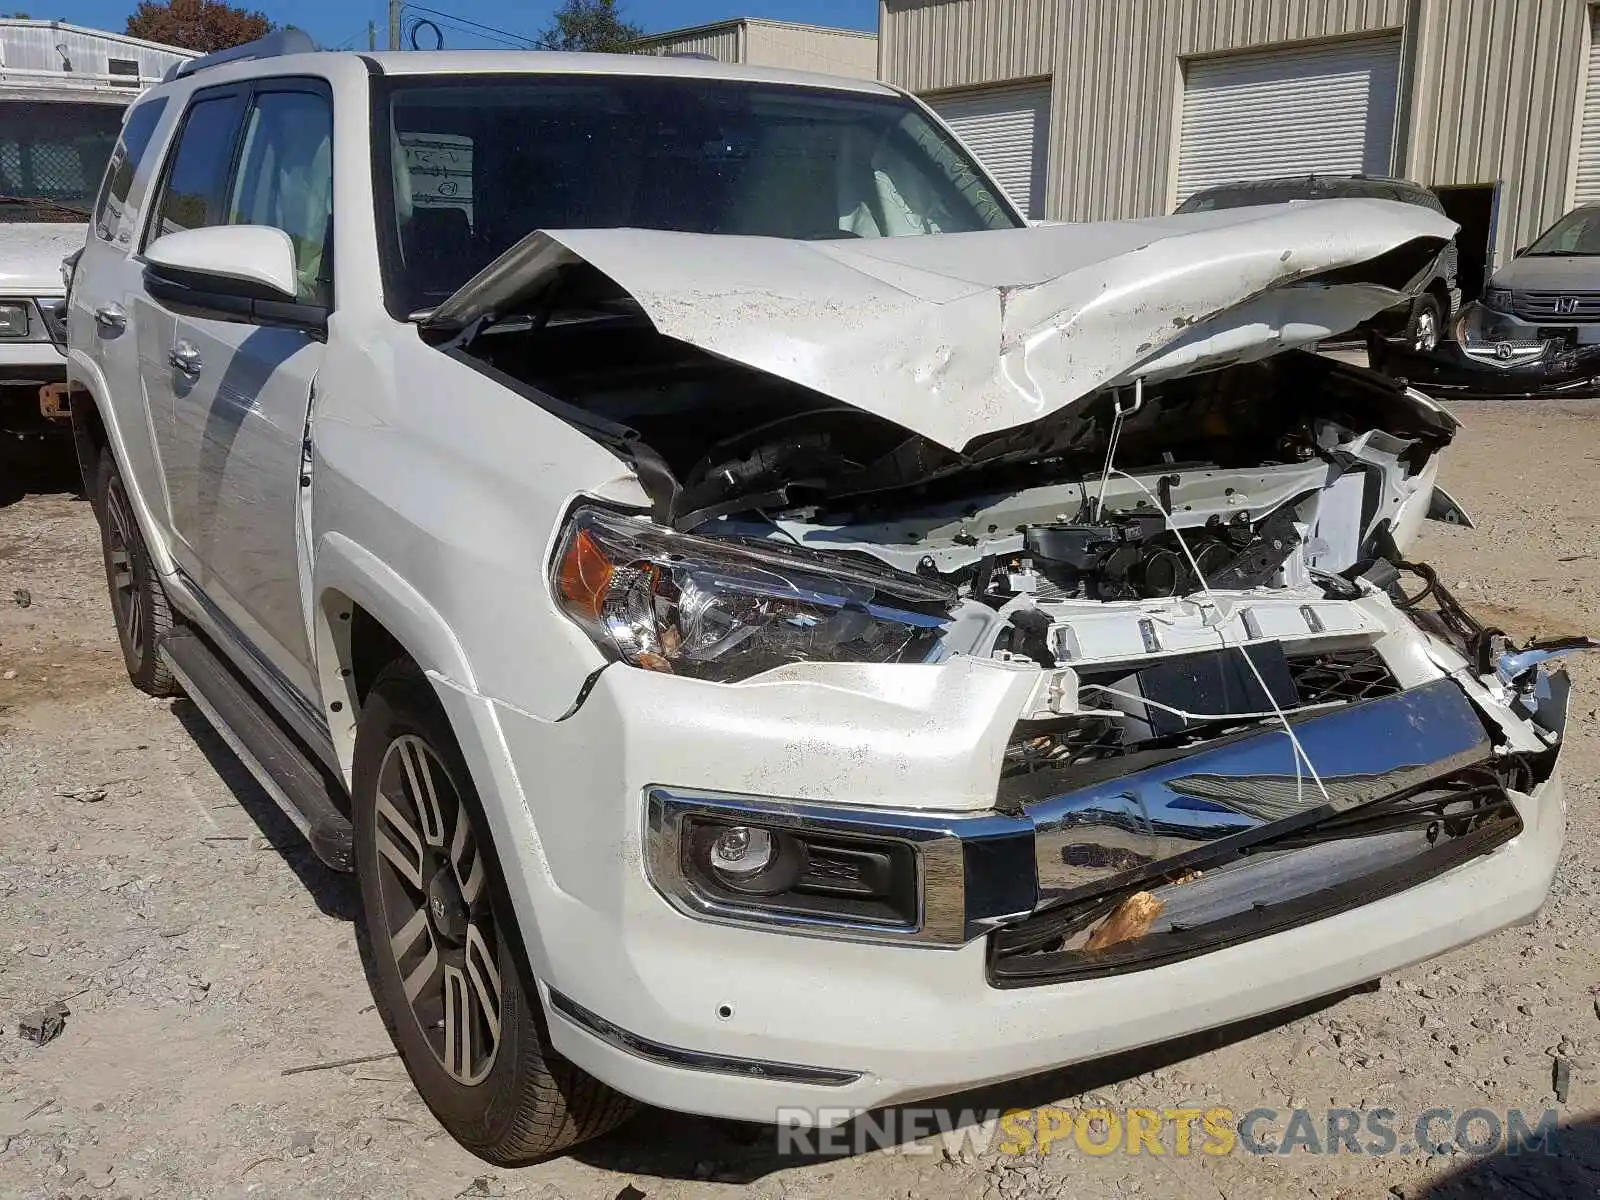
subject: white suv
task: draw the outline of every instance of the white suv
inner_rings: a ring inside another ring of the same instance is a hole
[[[1428,209],[1368,199],[1031,230],[961,143],[919,102],[885,85],[665,58],[542,54],[284,54],[257,45],[190,64],[136,106],[155,120],[112,236],[91,238],[70,290],[74,431],[104,531],[107,576],[130,677],[149,693],[189,695],[329,861],[359,874],[366,960],[379,1009],[422,1096],[456,1139],[496,1163],[527,1161],[612,1126],[638,1101],[736,1119],[822,1121],[1157,1041],[1343,989],[1532,916],[1544,900],[1562,841],[1565,676],[1540,664],[1565,645],[1513,651],[1403,552],[1425,517],[1464,518],[1433,481],[1456,422],[1420,393],[1299,349],[1389,307],[1453,231]]]

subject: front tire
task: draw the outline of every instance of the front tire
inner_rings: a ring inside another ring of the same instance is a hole
[[[1442,307],[1438,299],[1430,293],[1424,293],[1414,304],[1407,330],[1407,346],[1415,352],[1428,353],[1436,349],[1442,339],[1444,316]]]
[[[600,1083],[554,1053],[535,987],[516,951],[518,933],[469,774],[432,687],[414,664],[399,661],[380,673],[362,707],[352,768],[355,859],[362,900],[361,949],[378,1010],[419,1094],[446,1130],[468,1150],[496,1166],[516,1166],[543,1159],[616,1126],[632,1114],[636,1103]]]
[[[174,625],[170,606],[138,525],[128,492],[109,448],[100,454],[95,488],[99,501],[103,557],[115,624],[128,676],[134,685],[154,697],[171,697],[182,691],[159,653],[161,642]]]

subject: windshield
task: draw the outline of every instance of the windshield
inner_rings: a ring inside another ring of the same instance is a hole
[[[124,112],[122,105],[78,102],[0,101],[0,222],[69,222],[86,220],[120,130]]]
[[[962,147],[902,97],[722,80],[547,75],[396,81],[387,95],[390,137],[378,140],[379,179],[393,179],[392,189],[379,188],[379,227],[386,241],[386,291],[391,311],[402,314],[432,307],[528,233],[541,230],[629,227],[818,240],[1017,228],[1022,222]]]
[[[1587,256],[1600,255],[1600,209],[1580,209],[1566,215],[1534,242],[1524,254],[1534,256]]]

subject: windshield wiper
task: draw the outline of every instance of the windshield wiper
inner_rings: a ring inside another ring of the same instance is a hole
[[[71,203],[43,196],[8,194],[0,194],[0,204],[33,206],[51,208],[70,213],[75,216],[87,219],[90,214],[88,209]]]

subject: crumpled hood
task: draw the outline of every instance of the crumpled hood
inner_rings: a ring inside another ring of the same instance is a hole
[[[1347,271],[1411,244],[1432,255],[1455,233],[1455,224],[1423,207],[1385,201],[1353,199],[1232,210],[1144,220],[935,236],[815,242],[626,229],[545,231],[530,234],[433,312],[427,325],[457,329],[486,314],[510,312],[566,265],[585,260],[630,293],[661,333],[876,414],[957,451],[977,436],[1032,422],[1108,385],[1258,358],[1347,330],[1404,298],[1394,270]],[[1336,280],[1309,280],[1337,270]]]
[[[1527,255],[1513,260],[1493,275],[1489,286],[1519,290],[1571,291],[1575,293],[1600,292],[1600,258],[1587,256]]]
[[[0,291],[19,295],[60,294],[62,290],[61,265],[62,259],[85,244],[87,225],[75,223],[27,223],[0,223]]]

